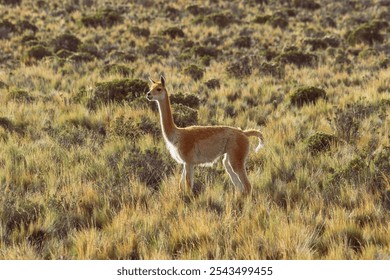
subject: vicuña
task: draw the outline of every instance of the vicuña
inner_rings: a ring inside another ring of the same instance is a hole
[[[185,185],[192,190],[193,184],[194,165],[211,163],[224,154],[223,164],[231,179],[234,185],[241,190],[246,195],[250,194],[252,188],[247,176],[245,167],[245,163],[249,150],[249,136],[254,136],[258,137],[260,142],[256,149],[257,152],[263,145],[263,137],[261,132],[253,129],[244,131],[238,128],[226,126],[192,126],[181,128],[176,126],[173,119],[169,97],[165,84],[165,78],[161,76],[160,81],[156,82],[149,78],[152,83],[150,90],[147,94],[148,101],[156,101],[158,105],[160,116],[163,137],[169,150],[171,155],[178,163],[183,164],[183,170],[180,182],[181,186],[185,179]]]

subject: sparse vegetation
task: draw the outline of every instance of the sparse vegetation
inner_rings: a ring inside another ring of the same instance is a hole
[[[389,112],[390,102],[389,17],[387,1],[328,1],[310,0],[274,1],[209,1],[205,4],[188,1],[159,1],[157,10],[153,1],[65,1],[0,0],[0,153],[0,259],[390,259],[390,164]],[[253,141],[247,163],[248,176],[253,185],[253,194],[245,200],[234,188],[220,161],[213,168],[201,167],[196,170],[193,195],[179,190],[180,168],[173,162],[163,141],[156,107],[144,98],[149,87],[148,76],[157,77],[162,74],[167,78],[175,120],[178,126],[197,125],[228,125],[262,130],[266,147],[255,154]]]

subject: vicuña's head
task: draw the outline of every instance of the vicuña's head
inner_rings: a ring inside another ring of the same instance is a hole
[[[150,89],[148,93],[147,91],[147,96],[146,98],[150,101],[160,101],[165,99],[166,97],[167,99],[167,92],[165,86],[165,79],[162,75],[159,82],[156,82],[150,78],[148,79],[150,80],[152,84],[150,87]]]

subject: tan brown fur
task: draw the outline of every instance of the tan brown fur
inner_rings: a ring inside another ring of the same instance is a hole
[[[224,155],[223,163],[234,185],[243,190],[244,194],[249,194],[252,188],[246,174],[245,165],[246,158],[249,152],[249,137],[254,136],[258,137],[260,141],[256,151],[262,146],[263,141],[263,137],[260,131],[251,129],[244,131],[238,128],[226,126],[192,126],[184,128],[178,128],[175,124],[173,120],[170,103],[167,91],[165,87],[165,80],[162,76],[159,83],[151,80],[152,84],[147,95],[148,100],[157,102],[159,110],[162,129],[164,139],[171,154],[175,160],[183,165],[183,170],[181,184],[185,181],[188,188],[192,188],[193,184],[193,169],[195,165],[204,164],[213,162],[221,156]]]

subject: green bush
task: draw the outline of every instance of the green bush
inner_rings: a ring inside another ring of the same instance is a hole
[[[84,25],[88,27],[92,27],[96,28],[100,26],[106,28],[123,22],[123,18],[120,12],[117,11],[111,8],[107,8],[100,10],[93,14],[82,16],[81,21]]]
[[[302,87],[295,90],[290,96],[290,100],[291,104],[292,104],[299,107],[303,106],[305,104],[313,103],[315,104],[318,99],[321,98],[326,98],[326,94],[325,90],[316,87],[306,86],[307,87]]]
[[[315,154],[320,152],[327,151],[330,149],[332,143],[334,143],[337,141],[337,137],[334,135],[322,132],[317,132],[308,137],[305,142],[306,142],[307,149],[312,153]]]
[[[121,79],[119,80],[115,80],[107,82],[97,83],[95,88],[94,101],[103,102],[103,103],[114,102],[132,101],[144,94],[149,88],[148,83],[142,80],[136,79],[130,80],[132,79]]]
[[[73,52],[77,51],[81,43],[81,40],[79,39],[74,35],[67,33],[66,33],[56,37],[52,42],[52,44],[54,52],[57,52],[61,50],[65,50]]]
[[[203,77],[205,70],[196,65],[192,64],[184,69],[184,74],[188,75],[188,76],[192,77],[192,79],[196,81],[201,79]]]
[[[191,108],[181,104],[174,104],[172,105],[173,109],[173,117],[175,122],[177,126],[181,127],[185,127],[193,125],[196,125],[198,121],[198,112],[195,110]]]

